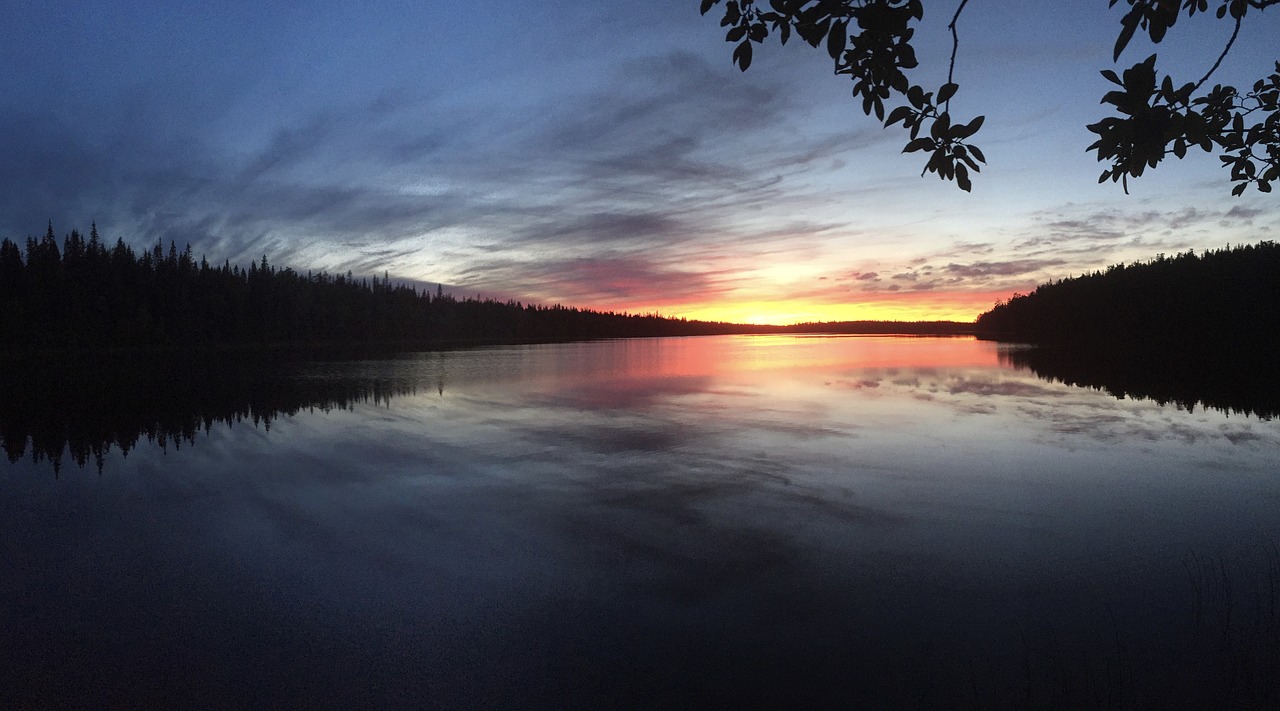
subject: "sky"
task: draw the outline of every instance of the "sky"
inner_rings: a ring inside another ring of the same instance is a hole
[[[1278,238],[1280,198],[1251,191],[1236,199],[1218,158],[1196,151],[1122,187],[1096,183],[1103,166],[1085,150],[1093,138],[1084,126],[1108,115],[1098,98],[1109,89],[1098,70],[1131,66],[1154,51],[1180,81],[1195,81],[1214,63],[1231,29],[1207,16],[1181,21],[1160,46],[1136,37],[1116,66],[1110,59],[1124,4],[971,1],[960,18],[954,115],[987,117],[974,141],[989,160],[970,193],[922,172],[923,158],[900,154],[906,134],[864,117],[847,78],[834,77],[828,55],[798,42],[758,46],[749,72],[733,67],[716,10],[700,17],[698,0],[365,1],[8,0],[0,34],[0,237],[41,236],[50,220],[58,236],[96,224],[102,237],[142,247],[173,242],[217,263],[268,260],[277,267],[381,276],[468,296],[759,324],[868,319],[970,320],[998,300],[1048,281],[1154,256]],[[1251,19],[1213,81],[1246,86],[1274,70],[1280,9]],[[945,82],[954,2],[928,2],[914,42],[922,64],[910,77],[926,87]]]

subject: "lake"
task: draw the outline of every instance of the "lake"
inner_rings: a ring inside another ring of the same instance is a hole
[[[1,426],[9,462],[0,461],[0,707],[739,708],[746,704],[820,708],[867,704],[975,707],[1198,706],[1230,696],[1244,706],[1274,702],[1280,677],[1280,422],[1254,410],[1180,405],[1071,384],[1027,365],[1025,348],[966,338],[731,336],[496,347],[245,368],[232,378],[184,365],[103,387],[91,371],[61,386],[10,372]]]

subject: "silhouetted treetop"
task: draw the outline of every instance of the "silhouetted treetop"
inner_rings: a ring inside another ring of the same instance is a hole
[[[1280,340],[1280,245],[1266,240],[1256,245],[1208,251],[1197,256],[1193,250],[1170,257],[1161,254],[1149,262],[1114,265],[1103,271],[1041,285],[1028,295],[1017,295],[979,316],[975,324],[981,333],[1042,342],[1077,343],[1084,341],[1118,344],[1149,344],[1186,351],[1223,343],[1273,345]]]
[[[59,243],[50,224],[42,239],[26,238],[25,250],[9,238],[0,241],[0,350],[115,348],[183,348],[237,345],[271,346],[282,345],[564,340],[612,337],[691,335],[743,331],[741,326],[575,308],[476,298],[458,299],[438,285],[434,291],[393,282],[388,275],[368,278],[298,271],[271,266],[265,255],[245,268],[225,262],[218,267],[169,241],[137,252],[120,238],[109,250],[97,235],[96,224],[87,240],[75,229]]]

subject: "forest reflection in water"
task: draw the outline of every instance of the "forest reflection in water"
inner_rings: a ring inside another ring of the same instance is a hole
[[[486,377],[473,366],[458,366],[469,350],[413,356],[407,355],[353,358],[351,354],[265,353],[261,352],[176,354],[168,356],[11,360],[0,369],[0,444],[11,463],[27,456],[60,470],[65,457],[81,467],[94,465],[101,469],[104,455],[114,448],[126,454],[143,439],[162,448],[194,443],[198,435],[216,425],[246,422],[269,429],[273,421],[302,411],[348,409],[358,403],[390,404],[390,399],[436,388],[442,396],[447,370]],[[1197,406],[1269,420],[1280,414],[1280,371],[1265,365],[1268,355],[1198,349],[1189,353],[1107,351],[1099,348],[1064,349],[1001,344],[997,351],[1000,365],[1026,370],[1047,381],[1103,390],[1117,398],[1147,399],[1193,411]],[[912,363],[894,361],[883,365],[902,367]]]
[[[194,444],[197,436],[215,426],[245,422],[269,430],[273,421],[305,411],[347,409],[358,403],[388,404],[392,396],[412,394],[424,383],[365,376],[356,367],[342,377],[318,377],[306,375],[308,359],[296,353],[248,352],[203,352],[162,355],[82,357],[10,360],[0,371],[0,442],[11,464],[28,455],[36,462],[48,462],[57,473],[66,457],[80,467],[95,465],[101,470],[105,455],[114,449],[126,455],[142,441],[164,448]]]
[[[1083,380],[1019,349],[970,339],[770,336],[613,341],[320,360],[221,358],[90,369],[59,363],[5,369],[0,425],[11,460],[0,482],[0,541],[13,573],[0,581],[0,687],[19,705],[143,706],[200,697],[217,706],[592,708],[602,705],[726,709],[751,702],[831,707],[855,700],[965,706],[1140,706],[1180,699],[1274,699],[1280,622],[1272,607],[1277,571],[1280,427],[1275,421],[1132,398],[1140,386]],[[1265,416],[1276,406],[1252,399],[1229,408]],[[1195,400],[1223,407],[1215,393]],[[89,470],[69,474],[67,459]]]
[[[1187,410],[1205,407],[1228,413],[1250,415],[1268,420],[1280,415],[1280,370],[1274,367],[1275,353],[1269,349],[1263,352],[1210,342],[1193,344],[1178,350],[1137,348],[1115,349],[1087,343],[1054,347],[1011,346],[1001,349],[1002,363],[1029,370],[1047,380],[1104,390],[1117,398],[1149,399],[1160,404],[1170,403]]]

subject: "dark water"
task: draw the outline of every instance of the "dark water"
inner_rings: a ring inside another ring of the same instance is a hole
[[[9,464],[0,463],[0,707],[742,708],[745,704],[840,708],[861,704],[974,707],[1189,707],[1222,700],[1263,707],[1275,700],[1280,669],[1280,464],[1280,422],[1259,418],[1266,409],[1194,408],[1064,383],[1009,348],[968,339],[721,337],[496,348],[303,365],[185,363],[114,381],[91,371],[6,380],[0,419]]]

